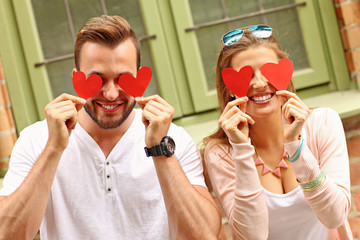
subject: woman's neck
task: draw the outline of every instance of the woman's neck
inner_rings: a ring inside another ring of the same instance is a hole
[[[281,111],[268,117],[262,118],[254,118],[255,124],[250,126],[249,132],[249,136],[253,145],[254,145],[258,148],[281,147],[282,149],[283,143],[283,135],[282,124]]]

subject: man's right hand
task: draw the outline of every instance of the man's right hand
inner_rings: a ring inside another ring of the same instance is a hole
[[[51,102],[45,107],[45,114],[48,126],[49,134],[48,145],[55,147],[55,148],[63,150],[67,147],[72,129],[74,129],[76,124],[78,120],[78,111],[86,104],[86,100],[72,95],[66,94],[62,94]]]

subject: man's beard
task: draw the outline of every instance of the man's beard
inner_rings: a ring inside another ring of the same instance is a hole
[[[100,117],[98,115],[97,111],[95,107],[91,108],[89,104],[85,104],[84,107],[85,110],[93,120],[100,128],[105,129],[111,129],[119,127],[129,116],[133,109],[135,105],[135,101],[130,102],[130,103],[127,101],[122,104],[125,104],[125,108],[122,116],[118,116],[118,118],[110,121],[104,120]],[[93,101],[92,103],[94,107],[96,105],[95,101]]]

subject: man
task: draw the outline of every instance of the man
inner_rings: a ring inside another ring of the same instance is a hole
[[[40,225],[41,239],[176,239],[215,239],[220,229],[220,218],[213,201],[204,183],[200,158],[196,146],[183,129],[171,124],[174,110],[168,103],[158,96],[142,97],[133,98],[121,89],[117,82],[120,74],[129,73],[135,76],[140,64],[140,43],[125,19],[117,16],[104,16],[90,19],[79,31],[75,45],[75,60],[76,68],[72,72],[83,71],[87,77],[95,73],[102,78],[102,88],[93,96],[86,100],[66,94],[61,95],[45,107],[46,120],[36,123],[22,131],[12,154],[9,171],[4,180],[4,187],[0,192],[0,239],[33,239]],[[166,156],[152,151],[152,147],[156,146],[163,142],[168,144],[169,150],[164,149]],[[170,138],[165,136],[171,136],[177,145],[174,156]],[[144,145],[153,156],[152,159],[147,157],[144,151]],[[143,110],[134,109],[135,100]]]

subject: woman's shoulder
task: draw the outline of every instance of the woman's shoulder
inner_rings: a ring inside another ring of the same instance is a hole
[[[320,125],[332,123],[336,122],[341,121],[340,118],[339,114],[334,110],[330,108],[324,107],[320,107],[322,108],[315,108],[311,110],[311,113],[307,121],[309,125],[309,123],[313,125],[313,124]]]
[[[339,115],[336,111],[330,108],[314,108],[311,113],[309,117],[306,121],[304,127],[305,132],[306,130],[306,135],[311,136],[318,136],[318,138],[321,138],[331,133],[329,132],[339,131],[343,131],[343,128],[340,116]]]
[[[223,141],[217,140],[211,140],[207,142],[204,148],[204,151],[205,155],[210,154],[228,153],[231,148],[231,145],[229,144],[224,143]]]

